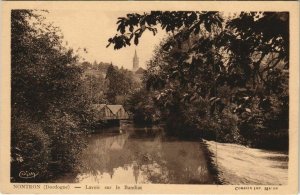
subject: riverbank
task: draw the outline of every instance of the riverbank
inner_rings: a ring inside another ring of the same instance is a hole
[[[203,142],[207,147],[208,152],[211,159],[211,168],[215,173],[218,181],[222,184],[233,185],[245,184],[260,185],[283,185],[287,184],[288,180],[288,154],[280,152],[271,151],[246,147],[238,144],[220,143],[212,141],[208,141],[204,140]]]

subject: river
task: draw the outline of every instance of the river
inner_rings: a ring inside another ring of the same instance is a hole
[[[61,177],[56,182],[62,183],[66,182],[111,184],[147,184],[151,183],[172,184],[214,184],[213,178],[208,170],[206,157],[200,141],[186,141],[168,137],[164,133],[163,128],[159,126],[151,127],[135,127],[131,122],[121,122],[120,127],[108,128],[100,132],[92,134],[88,137],[88,147],[84,150],[81,161],[82,166],[78,173]]]

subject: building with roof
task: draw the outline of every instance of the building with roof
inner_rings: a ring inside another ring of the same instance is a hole
[[[124,119],[128,119],[129,118],[128,113],[127,113],[122,105],[107,105],[107,106],[112,112],[115,116],[116,119],[120,119],[120,120]]]
[[[142,75],[147,71],[141,67],[139,67],[135,72],[135,74],[140,75]]]
[[[94,119],[95,121],[106,120],[122,120],[127,119],[129,118],[128,113],[127,113],[122,105],[115,105],[97,104],[93,104],[91,109],[94,114]]]
[[[95,119],[95,120],[99,121],[100,120],[104,120],[115,119],[115,116],[112,111],[108,108],[106,104],[93,104],[92,106],[92,110],[95,114],[94,113]]]

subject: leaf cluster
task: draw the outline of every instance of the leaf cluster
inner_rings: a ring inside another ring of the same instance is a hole
[[[130,36],[135,37],[130,33],[138,29],[140,33],[148,27],[155,28],[160,27],[165,31],[169,33],[169,37],[160,44],[148,64],[148,68],[144,80],[145,86],[153,95],[154,108],[160,110],[166,121],[172,123],[176,117],[177,123],[170,126],[175,131],[175,126],[186,129],[191,128],[205,130],[200,126],[207,127],[208,132],[216,132],[213,136],[228,137],[219,141],[242,142],[258,146],[259,139],[253,139],[252,136],[267,135],[275,135],[278,129],[287,129],[288,86],[289,46],[289,15],[285,12],[242,12],[230,18],[218,12],[196,12],[153,12],[141,14],[130,14],[131,20],[126,17],[119,19],[119,25],[124,25],[117,29],[123,36],[127,36],[126,26],[130,26],[130,22],[135,18],[134,23],[130,30],[128,42],[132,41]],[[119,45],[111,38],[108,44],[113,44],[117,50],[130,44]],[[281,121],[282,125],[272,126],[274,122],[271,118]],[[283,143],[284,137],[276,137],[275,142]],[[204,125],[203,121],[214,125]],[[114,38],[122,38],[118,34]],[[283,95],[275,97],[279,92]],[[283,101],[284,105],[277,102]]]
[[[129,14],[125,17],[119,17],[117,23],[118,25],[117,30],[120,34],[117,34],[113,37],[108,39],[108,43],[107,47],[113,44],[115,49],[120,49],[127,46],[131,46],[131,42],[133,39],[134,44],[138,45],[140,38],[145,31],[151,31],[155,37],[158,30],[156,26],[160,25],[161,29],[165,30],[167,32],[175,33],[182,29],[187,28],[189,33],[193,32],[198,35],[202,24],[206,29],[207,31],[211,32],[213,26],[222,27],[222,19],[217,12],[199,12],[167,11],[151,11],[150,13],[146,13],[140,14],[137,13]]]

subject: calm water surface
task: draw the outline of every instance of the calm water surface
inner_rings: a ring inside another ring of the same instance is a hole
[[[67,175],[57,180],[56,182],[101,183],[125,184],[165,183],[163,184],[209,184],[214,182],[208,170],[206,161],[201,144],[196,141],[182,141],[165,137],[162,127],[142,128],[138,128],[129,123],[122,122],[120,127],[109,128],[102,132],[91,134],[88,140],[88,146],[83,155],[81,160],[83,166],[78,174],[74,176]]]

